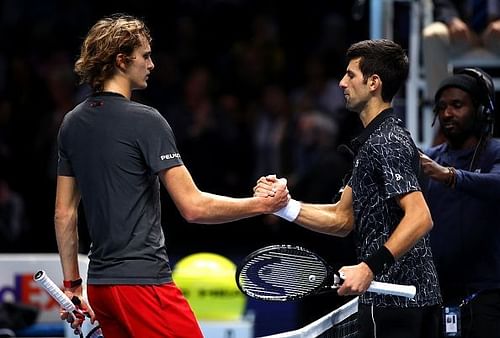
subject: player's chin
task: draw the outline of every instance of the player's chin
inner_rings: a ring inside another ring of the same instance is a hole
[[[143,81],[136,84],[136,89],[144,89],[148,87],[147,80],[146,78],[144,81],[143,79]]]
[[[137,84],[132,87],[132,90],[142,90],[147,88],[147,84],[145,83],[143,84]]]

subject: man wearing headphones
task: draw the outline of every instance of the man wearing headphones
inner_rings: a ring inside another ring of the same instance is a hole
[[[443,337],[452,336],[471,337],[498,337],[500,333],[500,140],[491,137],[494,123],[494,104],[495,92],[491,77],[479,68],[466,68],[442,81],[435,95],[435,111],[444,139],[443,143],[427,150],[425,154],[421,154],[421,161],[423,172],[429,178],[423,188],[434,222],[434,227],[431,233],[431,245],[440,283],[443,299]]]

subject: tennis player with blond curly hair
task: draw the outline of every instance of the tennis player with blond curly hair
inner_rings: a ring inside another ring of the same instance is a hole
[[[151,33],[142,20],[128,15],[117,14],[100,20],[90,29],[81,47],[81,54],[74,67],[83,84],[88,83],[94,92],[66,115],[60,129],[58,139],[58,171],[55,210],[55,229],[63,272],[66,295],[80,297],[82,309],[88,312],[92,321],[98,319],[106,338],[143,337],[195,338],[203,336],[192,310],[178,287],[173,282],[161,223],[160,204],[160,181],[162,182],[183,217],[193,223],[224,223],[279,210],[287,204],[289,196],[285,185],[279,186],[271,198],[256,197],[234,198],[207,193],[199,190],[182,160],[169,124],[156,109],[130,100],[133,90],[146,88],[148,77],[155,67],[151,57]],[[88,304],[82,297],[82,283],[78,266],[78,209],[82,200],[91,242],[87,282]],[[81,317],[71,324],[76,329],[83,323]]]

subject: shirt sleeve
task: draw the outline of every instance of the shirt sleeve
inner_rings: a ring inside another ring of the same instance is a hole
[[[415,164],[416,148],[412,147],[411,142],[404,137],[392,135],[387,142],[379,143],[378,150],[374,152],[381,171],[383,189],[382,193],[385,199],[389,199],[393,197],[405,194],[409,192],[421,190],[418,180],[418,175]]]
[[[65,150],[64,139],[65,125],[63,122],[58,134],[58,154],[57,171],[57,175],[62,176],[69,176],[73,177],[74,175],[73,169]]]
[[[154,110],[149,114],[149,118],[144,119],[144,132],[139,140],[139,146],[143,154],[146,163],[152,172],[157,173],[162,170],[183,164],[180,154],[177,148],[174,134],[170,126],[164,117],[155,110]]]

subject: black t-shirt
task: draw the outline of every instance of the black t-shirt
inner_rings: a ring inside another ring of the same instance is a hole
[[[87,99],[66,115],[59,132],[59,150],[58,175],[75,177],[81,193],[83,207],[92,243],[91,247],[88,280],[89,284],[157,284],[171,281],[171,273],[161,224],[159,171],[182,164],[172,131],[166,120],[153,108],[129,100],[121,95],[110,93],[99,93]]]
[[[418,151],[409,133],[404,127],[402,121],[395,116],[391,108],[377,116],[354,142],[357,153],[354,159],[352,178],[349,183],[353,190],[353,206],[356,223],[355,236],[358,259],[363,260],[378,250],[388,239],[403,217],[403,211],[399,206],[395,197],[421,189],[418,181],[419,161]],[[417,286],[417,293],[414,299],[376,294],[368,292],[360,297],[361,303],[379,306],[393,306],[410,307],[440,304],[440,291],[435,267],[433,263],[428,234],[426,235],[391,267],[375,277],[378,281]]]

